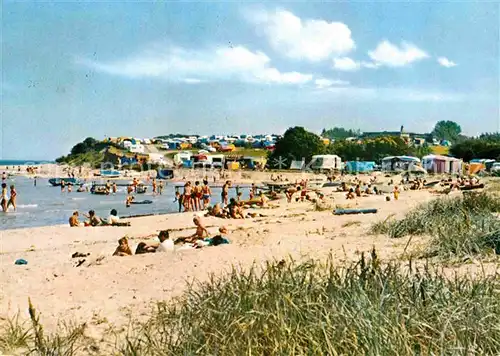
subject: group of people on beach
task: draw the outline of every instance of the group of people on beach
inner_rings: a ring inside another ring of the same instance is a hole
[[[10,206],[12,206],[15,212],[17,208],[16,204],[17,196],[17,192],[14,185],[10,185],[10,197],[8,194],[8,190],[6,182],[5,184],[6,176],[5,179],[2,175],[1,195],[0,196],[0,205],[3,212],[7,212]]]
[[[70,227],[79,227],[83,226],[87,227],[108,226],[130,226],[130,223],[121,221],[115,208],[110,211],[109,217],[106,219],[101,218],[96,215],[94,210],[90,210],[87,214],[82,214],[87,220],[82,223],[79,220],[79,215],[80,215],[78,211],[74,211],[72,215],[69,219],[69,223]]]
[[[136,255],[141,254],[163,252],[172,252],[176,250],[176,245],[180,245],[178,249],[187,249],[200,248],[208,246],[216,246],[229,243],[229,239],[226,237],[228,233],[227,228],[223,226],[219,228],[219,233],[211,238],[207,229],[203,224],[200,216],[196,216],[192,219],[196,229],[194,234],[184,237],[180,237],[174,240],[170,238],[170,230],[163,230],[158,233],[158,242],[140,242],[137,246],[135,252]],[[118,240],[118,245],[112,256],[129,256],[133,254],[129,244],[129,238],[126,235]]]
[[[199,181],[195,181],[194,186],[192,185],[191,181],[187,181],[184,186],[184,189],[182,195],[177,189],[175,195],[175,201],[173,201],[178,203],[179,211],[180,213],[184,208],[184,211],[198,211],[205,210],[210,204],[212,192],[207,180],[204,180],[201,186]],[[227,181],[224,185],[222,191],[222,199],[227,201],[227,196],[230,185],[230,181]]]

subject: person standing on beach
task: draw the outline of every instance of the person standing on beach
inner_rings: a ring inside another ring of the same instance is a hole
[[[116,194],[117,192],[117,185],[115,181],[112,186],[112,190],[113,194]]]
[[[185,211],[191,211],[192,209],[192,200],[191,202],[192,190],[191,183],[189,180],[185,185],[184,187],[183,200]]]
[[[2,177],[2,182],[5,182],[7,180],[7,176],[6,172],[3,172]]]
[[[203,208],[204,209],[205,209],[210,205],[211,191],[211,190],[208,184],[208,179],[206,180],[204,180],[202,190]]]
[[[2,209],[3,212],[6,212],[7,210],[8,199],[7,198],[7,187],[6,183],[2,183],[1,187],[2,187],[0,198],[0,205]]]
[[[202,190],[200,186],[200,182],[198,181],[195,182],[195,186],[193,189],[193,194],[192,192],[193,200],[193,209],[196,210],[201,210],[201,206]]]
[[[228,194],[231,183],[230,181],[226,181],[222,188],[221,197],[222,202],[221,202],[223,206],[227,206],[228,204]]]
[[[164,188],[164,183],[161,179],[159,182],[159,193],[161,196]]]
[[[154,196],[157,192],[157,183],[155,178],[153,178],[152,181],[152,188],[153,194]],[[149,175],[148,176],[149,178]]]
[[[66,183],[65,180],[61,180],[61,193],[65,192],[65,187]]]

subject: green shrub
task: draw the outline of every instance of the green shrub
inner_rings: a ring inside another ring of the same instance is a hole
[[[439,255],[448,257],[456,255],[466,255],[482,253],[492,249],[500,253],[500,240],[494,236],[500,235],[500,221],[491,213],[500,211],[500,199],[485,193],[467,193],[460,197],[439,199],[423,204],[412,210],[401,220],[386,220],[372,225],[371,233],[378,234],[386,234],[393,238],[399,238],[411,235],[428,235],[433,238],[427,251],[428,255]]]

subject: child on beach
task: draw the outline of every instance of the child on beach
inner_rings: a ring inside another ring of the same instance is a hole
[[[69,219],[69,223],[70,227],[76,227],[80,226],[79,220],[78,219],[79,215],[78,211],[75,211],[71,217]]]
[[[132,252],[128,244],[128,240],[126,236],[121,238],[118,241],[119,245],[118,246],[113,254],[113,256],[128,256],[132,255]]]
[[[398,186],[395,186],[393,192],[395,201],[396,200],[398,200],[400,192]]]
[[[199,239],[202,239],[209,236],[208,230],[204,227],[201,221],[201,218],[197,216],[196,215],[193,219],[193,223],[195,224],[196,228],[196,230],[194,234],[190,236],[186,237],[182,237],[175,240],[175,244],[183,243],[185,242],[192,243]]]
[[[176,191],[175,194],[175,198],[174,203],[177,202],[178,202],[178,211],[179,213],[182,212],[183,202],[183,195],[181,195],[179,191]]]
[[[91,226],[93,227],[98,226],[102,224],[102,220],[98,217],[95,215],[95,211],[94,210],[90,210],[88,214],[89,215],[83,214],[86,218],[90,219],[88,221],[84,222],[84,225],[87,226]]]

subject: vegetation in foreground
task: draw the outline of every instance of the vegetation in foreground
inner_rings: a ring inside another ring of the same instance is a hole
[[[486,253],[494,249],[496,253],[500,255],[500,220],[493,213],[500,211],[500,200],[496,195],[468,192],[459,197],[438,199],[422,204],[411,211],[402,220],[395,220],[387,219],[377,223],[372,226],[371,232],[377,234],[386,234],[393,238],[399,238],[412,235],[428,235],[433,238],[426,252],[426,257],[437,256],[447,258],[456,256],[460,257]]]
[[[335,268],[331,258],[324,265],[314,260],[302,263],[287,262],[269,263],[261,271],[256,268],[243,273],[236,270],[224,277],[193,287],[180,299],[173,303],[159,303],[151,318],[117,344],[114,352],[124,355],[190,355],[194,354],[217,355],[291,355],[296,354],[323,355],[330,354],[367,355],[449,354],[460,355],[497,355],[500,350],[500,280],[494,276],[472,279],[464,276],[446,277],[442,271],[426,266],[419,268],[397,264],[381,265],[374,250],[370,259],[361,258],[357,263],[345,268]],[[86,340],[81,329],[77,328],[55,337],[46,337],[31,306],[32,325],[28,332],[13,323],[0,335],[0,348],[5,351],[20,346],[39,355],[66,355],[85,354],[98,349]]]

